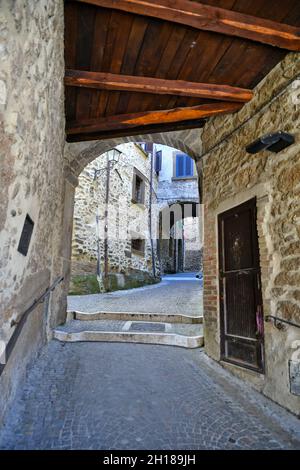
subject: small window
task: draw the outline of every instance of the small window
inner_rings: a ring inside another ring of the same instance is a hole
[[[142,174],[135,169],[134,171],[133,180],[133,189],[132,202],[139,204],[144,204],[145,194],[145,182],[143,177]]]
[[[175,171],[175,176],[176,178],[180,178],[193,177],[194,175],[194,166],[192,158],[185,154],[176,154]]]
[[[140,254],[144,255],[145,243],[146,242],[142,239],[138,239],[138,238],[136,239],[132,239],[131,241],[131,245],[132,251],[136,252],[139,254]]]
[[[25,256],[26,256],[28,252],[34,226],[34,223],[28,214],[27,213],[24,224],[19,243],[18,247],[18,251]]]
[[[160,150],[161,151],[157,151],[155,155],[155,170],[157,174],[161,171],[162,165],[162,151]]]

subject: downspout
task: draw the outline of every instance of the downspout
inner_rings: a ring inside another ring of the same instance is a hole
[[[108,274],[108,213],[109,195],[110,173],[110,164],[108,160],[107,163],[106,184],[105,210],[105,224],[104,231],[105,229],[104,246],[104,270],[105,286],[107,290]]]
[[[151,155],[151,162],[150,177],[150,181],[149,202],[149,230],[151,247],[152,265],[152,270],[153,276],[155,279],[156,275],[156,268],[155,261],[154,246],[152,234],[152,206],[153,186],[153,160],[154,152],[152,148]]]

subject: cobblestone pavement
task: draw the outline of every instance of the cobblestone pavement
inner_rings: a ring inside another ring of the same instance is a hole
[[[164,280],[158,284],[140,288],[123,291],[117,291],[112,293],[98,294],[79,296],[69,296],[68,301],[68,308],[85,312],[107,311],[120,312],[164,313],[201,316],[203,311],[202,306],[202,290],[200,281],[196,279],[193,273],[184,273],[184,280],[182,280],[182,275],[167,276],[173,280]]]
[[[0,434],[0,449],[165,449],[259,449],[300,448],[300,424],[299,420],[254,391],[207,358],[202,350],[185,350],[174,347],[132,344],[85,343],[68,344],[52,341],[44,350],[32,369],[28,371],[25,387],[17,398]]]

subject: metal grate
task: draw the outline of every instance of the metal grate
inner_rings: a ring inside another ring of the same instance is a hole
[[[165,324],[161,323],[157,323],[137,322],[133,322],[130,327],[129,331],[133,331],[152,332],[165,332]]]

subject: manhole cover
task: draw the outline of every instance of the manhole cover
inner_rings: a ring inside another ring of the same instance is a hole
[[[135,331],[154,332],[165,332],[165,324],[161,323],[151,323],[139,322],[135,322],[131,324],[130,331]]]

